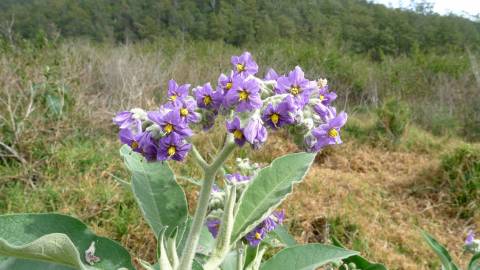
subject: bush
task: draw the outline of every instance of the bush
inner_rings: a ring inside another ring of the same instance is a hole
[[[467,144],[457,147],[452,153],[443,156],[441,164],[442,168],[446,175],[451,192],[453,202],[460,210],[459,215],[464,218],[468,218],[474,215],[474,213],[480,209],[480,148]]]
[[[378,118],[376,128],[382,135],[384,135],[391,141],[395,144],[399,143],[405,132],[408,125],[410,121],[410,110],[406,104],[396,99],[392,99],[384,103],[381,108],[376,111]]]

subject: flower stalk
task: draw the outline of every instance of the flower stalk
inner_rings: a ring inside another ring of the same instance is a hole
[[[183,251],[178,270],[190,270],[192,265],[199,239],[201,230],[204,224],[211,192],[217,171],[218,171],[235,148],[235,144],[232,135],[228,135],[223,148],[212,163],[204,168],[204,179],[201,188],[197,206],[190,231],[188,235],[185,247]]]

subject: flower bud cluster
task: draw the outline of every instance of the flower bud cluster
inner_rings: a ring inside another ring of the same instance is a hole
[[[225,192],[216,186],[212,190],[209,205],[209,212],[207,216],[206,226],[214,238],[216,238],[220,228],[223,212],[224,202],[226,201]],[[258,225],[244,237],[243,241],[247,242],[250,246],[257,246],[267,235],[270,231],[274,230],[277,226],[283,222],[284,218],[284,211],[275,211]],[[240,173],[225,174],[225,185],[234,185],[239,196],[236,198],[240,198],[243,191],[253,177],[240,174]],[[243,167],[243,171],[249,171],[255,174],[258,169],[258,164],[252,164],[247,160],[240,160],[237,162]]]
[[[193,133],[191,126],[197,125],[206,130],[212,128],[218,115],[225,115],[227,132],[232,133],[238,146],[249,144],[255,149],[260,148],[267,140],[268,132],[285,128],[299,146],[306,151],[316,152],[328,145],[341,143],[340,130],[347,120],[347,115],[343,112],[337,114],[335,108],[330,105],[337,97],[335,93],[330,91],[326,80],[313,81],[306,79],[301,68],[297,66],[287,74],[279,75],[271,68],[263,79],[257,77],[258,66],[249,52],[231,58],[232,69],[229,73],[220,75],[216,87],[209,83],[190,89],[190,84],[178,85],[173,79],[168,82],[167,101],[156,110],[147,112],[141,109],[119,112],[113,120],[120,128],[119,136],[122,143],[128,145],[135,151],[141,153],[148,161],[159,160],[172,160],[183,161],[192,146],[188,142]]]
[[[471,230],[470,230],[465,241],[465,250],[473,254],[479,253],[480,251],[480,239],[476,239],[475,236],[474,232]]]

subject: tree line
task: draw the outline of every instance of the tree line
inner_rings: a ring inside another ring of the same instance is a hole
[[[3,36],[15,34],[15,38],[33,39],[40,35],[44,35],[50,38],[86,37],[96,41],[132,42],[140,40],[173,37],[182,39],[219,40],[235,45],[256,42],[272,42],[279,38],[319,43],[338,42],[338,46],[345,46],[353,52],[370,53],[374,56],[379,57],[384,54],[395,55],[408,54],[415,50],[441,52],[462,51],[467,47],[471,50],[478,50],[480,42],[480,21],[471,20],[455,15],[442,16],[433,12],[431,5],[425,2],[415,4],[409,9],[394,9],[362,0],[165,0],[1,0],[0,5],[0,23]]]

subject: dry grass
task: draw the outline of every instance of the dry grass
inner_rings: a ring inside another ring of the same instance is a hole
[[[440,242],[445,244],[452,253],[455,260],[465,266],[467,262],[466,255],[462,254],[463,240],[469,228],[480,228],[480,220],[478,216],[470,220],[455,219],[455,209],[450,208],[447,202],[447,190],[438,185],[441,175],[438,171],[438,159],[433,155],[403,152],[391,152],[369,147],[364,147],[349,143],[337,149],[313,167],[305,182],[299,186],[285,204],[289,215],[301,228],[305,229],[308,237],[311,222],[320,216],[329,219],[341,217],[358,226],[359,236],[365,247],[363,251],[369,258],[383,263],[393,269],[433,269],[436,258],[422,239],[419,232],[420,227],[436,236]],[[305,234],[297,235],[301,240],[305,240]]]

